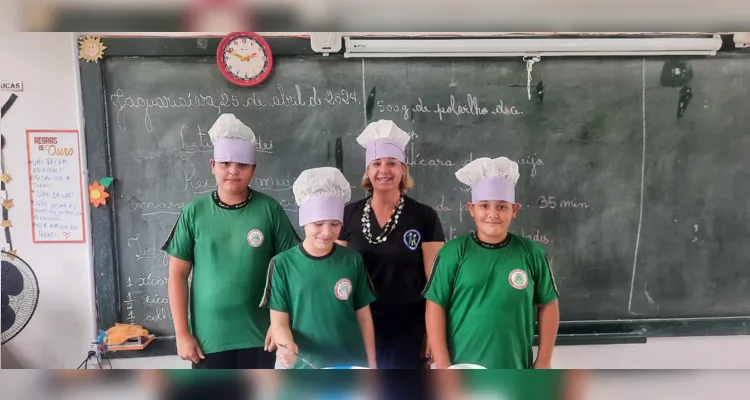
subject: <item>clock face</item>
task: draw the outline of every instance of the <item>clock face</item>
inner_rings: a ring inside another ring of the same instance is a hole
[[[220,48],[220,66],[225,75],[228,79],[236,84],[244,86],[251,86],[260,83],[270,73],[271,61],[271,56],[266,44],[257,38],[247,35],[240,35],[229,37]]]

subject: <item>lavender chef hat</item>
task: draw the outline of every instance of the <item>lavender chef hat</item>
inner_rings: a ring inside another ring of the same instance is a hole
[[[471,187],[472,205],[482,201],[495,200],[506,201],[510,203],[515,203],[515,187],[520,175],[518,171],[518,164],[506,157],[501,157],[492,159],[484,157],[474,160],[459,170],[455,174],[456,178],[461,182]]]
[[[245,164],[255,164],[254,153],[255,155],[256,138],[252,130],[238,119],[232,113],[220,115],[208,132],[214,148],[214,154],[213,159],[217,162],[233,162]]]
[[[299,207],[299,225],[304,226],[310,223],[327,220],[336,220],[343,223],[344,207],[351,198],[351,187],[348,181],[337,168],[329,167],[319,167],[303,171],[294,182],[292,189],[296,202]]]
[[[405,148],[410,139],[409,134],[402,130],[392,120],[379,120],[368,124],[361,134],[356,139],[359,144],[366,149],[366,165],[368,165],[374,160],[387,157],[394,158],[403,163],[406,163],[405,152]]]

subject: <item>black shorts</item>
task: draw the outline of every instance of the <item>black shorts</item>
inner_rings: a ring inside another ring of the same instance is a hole
[[[196,363],[192,363],[192,369],[274,369],[276,360],[275,352],[268,352],[260,347],[254,348],[234,350],[205,354],[205,358]]]

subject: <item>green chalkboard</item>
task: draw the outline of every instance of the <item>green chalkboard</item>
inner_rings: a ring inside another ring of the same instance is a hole
[[[733,53],[707,58],[547,58],[534,65],[531,85],[527,85],[526,65],[519,59],[354,59],[313,54],[303,39],[276,39],[271,41],[276,57],[273,75],[259,88],[239,88],[226,82],[215,65],[216,39],[107,39],[108,55],[97,66],[82,64],[89,173],[116,177],[112,207],[93,210],[94,242],[98,280],[101,326],[133,321],[166,338],[174,334],[166,292],[167,258],[159,250],[184,203],[216,187],[207,165],[212,153],[207,131],[220,113],[233,112],[259,135],[258,170],[251,186],[278,199],[293,222],[298,216],[290,186],[302,169],[326,165],[339,167],[353,184],[354,201],[365,195],[357,186],[364,171],[364,152],[354,140],[368,122],[391,118],[413,136],[407,148],[407,161],[416,184],[410,195],[436,209],[449,239],[474,228],[465,205],[471,194],[454,178],[455,171],[472,158],[505,155],[519,162],[521,171],[516,197],[524,205],[511,230],[541,242],[548,252],[561,295],[561,334],[593,338],[616,334],[643,336],[746,333],[750,314],[750,202],[750,156],[750,96],[750,54]]]

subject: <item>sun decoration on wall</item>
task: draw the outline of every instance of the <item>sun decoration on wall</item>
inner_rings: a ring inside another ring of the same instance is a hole
[[[106,199],[110,196],[105,190],[107,188],[112,184],[113,178],[109,177],[106,177],[94,182],[89,186],[89,195],[90,201],[93,206],[97,208],[101,205],[106,205],[107,203]]]
[[[98,59],[103,58],[104,49],[108,48],[101,43],[100,38],[92,38],[87,36],[84,38],[80,39],[79,44],[80,45],[79,52],[79,58],[86,60],[88,62],[94,62],[98,63]]]

